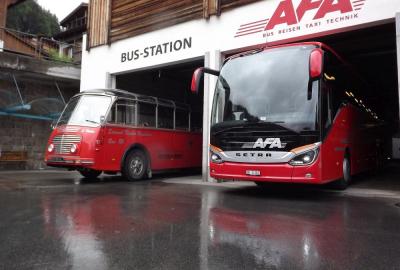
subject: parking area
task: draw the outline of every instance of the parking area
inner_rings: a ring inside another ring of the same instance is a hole
[[[162,174],[149,181],[128,182],[118,176],[101,178],[95,181],[85,181],[76,172],[51,171],[0,172],[0,269],[397,269],[400,264],[398,253],[400,246],[400,169],[395,166],[390,166],[377,176],[371,174],[359,176],[351,187],[343,193],[328,189],[304,186],[273,186],[261,189],[250,183],[202,183],[199,175],[181,174]]]

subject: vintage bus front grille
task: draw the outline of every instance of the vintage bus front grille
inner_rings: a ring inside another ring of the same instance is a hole
[[[80,136],[74,135],[58,135],[53,138],[53,143],[56,155],[57,154],[69,154],[72,144],[80,143],[81,139]]]

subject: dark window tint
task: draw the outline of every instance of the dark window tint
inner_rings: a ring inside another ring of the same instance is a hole
[[[156,107],[154,104],[144,103],[139,103],[138,106],[138,126],[149,127],[155,127],[155,123]]]
[[[176,129],[181,130],[188,130],[189,126],[189,115],[188,111],[187,111],[180,109],[176,109],[176,114],[175,118],[176,124]]]
[[[201,131],[202,129],[203,117],[201,113],[199,112],[191,112],[190,118],[191,128],[192,131]]]
[[[297,132],[306,131],[316,131],[318,126],[317,119],[318,87],[312,93],[311,100],[308,96],[309,76],[309,56],[314,46],[294,46],[292,47],[271,49],[243,57],[237,57],[227,62],[222,69],[217,82],[211,119],[212,125],[222,126],[242,124],[254,122],[261,123],[278,123],[282,126]]]
[[[159,106],[158,109],[158,128],[174,129],[173,128],[173,113],[174,109],[170,107]]]

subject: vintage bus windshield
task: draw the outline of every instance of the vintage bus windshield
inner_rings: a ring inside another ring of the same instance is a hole
[[[65,125],[69,125],[90,126],[90,127],[99,126],[101,122],[101,118],[106,116],[106,114],[111,103],[112,98],[107,96],[93,95],[83,95],[71,99],[58,121],[57,126]]]
[[[243,125],[247,123],[275,123],[297,132],[306,131],[316,131],[317,125],[318,83],[313,83],[311,100],[307,98],[309,79],[309,59],[310,53],[314,46],[295,46],[291,47],[271,49],[249,56],[233,58],[223,67],[217,83],[212,115],[212,125],[216,127]]]

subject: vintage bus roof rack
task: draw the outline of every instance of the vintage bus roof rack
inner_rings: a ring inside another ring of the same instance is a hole
[[[118,89],[94,89],[92,90],[86,90],[78,94],[78,95],[89,94],[105,94],[132,99],[141,102],[159,105],[180,109],[183,109],[188,111],[191,112],[191,107],[187,104],[171,100],[150,96],[142,95]]]

